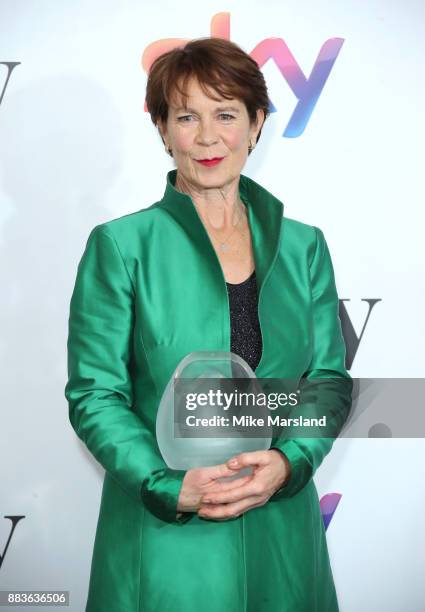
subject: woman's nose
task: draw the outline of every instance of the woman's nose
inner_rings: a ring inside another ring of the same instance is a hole
[[[213,123],[208,121],[200,121],[199,125],[198,134],[198,142],[205,144],[214,144],[217,140],[217,135]]]

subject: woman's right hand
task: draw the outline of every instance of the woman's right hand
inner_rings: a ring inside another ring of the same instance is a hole
[[[195,468],[189,469],[184,476],[178,500],[177,509],[178,512],[197,512],[201,505],[201,498],[215,485],[218,478],[233,476],[238,473],[239,469],[230,469],[225,462],[214,466]],[[234,488],[237,488],[252,479],[252,475],[246,476],[234,479]]]

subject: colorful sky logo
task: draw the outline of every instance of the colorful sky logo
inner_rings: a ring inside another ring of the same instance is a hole
[[[337,493],[331,493],[323,496],[320,501],[320,507],[325,529],[326,530],[330,523],[342,496],[341,494]]]
[[[301,135],[304,131],[316,105],[342,46],[345,40],[341,38],[330,38],[323,43],[318,54],[310,75],[306,77],[283,39],[275,37],[270,37],[259,42],[249,54],[257,63],[261,69],[269,60],[273,60],[278,69],[296,97],[297,102],[282,136],[288,138],[295,138]],[[191,39],[173,38],[156,41],[147,46],[142,57],[142,66],[147,74],[151,65],[158,56],[189,41]],[[221,12],[213,16],[211,20],[210,36],[218,37],[230,40],[230,12]],[[275,113],[278,109],[271,102],[270,111]],[[147,112],[146,101],[143,109]]]

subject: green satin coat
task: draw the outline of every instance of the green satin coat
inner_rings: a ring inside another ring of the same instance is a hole
[[[230,351],[229,306],[225,279],[217,256],[191,198],[175,189],[176,170],[169,171],[163,199],[147,208],[96,226],[91,233],[79,265],[70,307],[68,347],[68,380],[65,390],[72,428],[106,471],[91,566],[87,612],[336,612],[338,607],[317,491],[312,477],[333,444],[332,438],[273,439],[272,446],[282,449],[291,463],[292,475],[288,485],[265,504],[231,520],[217,521],[199,518],[196,513],[185,513],[181,519],[176,518],[177,499],[185,472],[166,468],[155,439],[156,412],[163,391],[178,362],[190,351]],[[263,342],[263,354],[255,373],[259,377],[344,377],[353,383],[345,367],[345,348],[338,311],[338,300],[330,255],[321,229],[284,217],[282,203],[252,179],[240,175],[239,195],[247,207],[253,243],[259,299],[258,310]],[[341,429],[351,407],[351,395],[338,394],[334,408]]]

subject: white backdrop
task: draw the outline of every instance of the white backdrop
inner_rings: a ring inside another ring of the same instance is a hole
[[[287,216],[322,228],[333,258],[339,296],[359,337],[368,313],[367,299],[379,299],[370,315],[350,371],[353,377],[424,377],[423,342],[424,338],[423,187],[424,98],[423,61],[425,49],[425,5],[420,0],[272,1],[260,4],[245,0],[195,3],[96,0],[67,3],[52,0],[0,1],[0,62],[18,62],[6,84],[8,65],[0,63],[0,205],[0,263],[2,296],[0,304],[1,413],[0,436],[0,589],[70,590],[72,612],[84,610],[103,472],[70,428],[63,390],[66,382],[66,343],[68,308],[77,266],[90,230],[98,223],[144,208],[162,197],[167,171],[173,166],[144,107],[146,76],[143,63],[156,41],[226,34],[250,54],[265,39],[283,39],[307,79],[323,44],[333,38],[343,42],[309,119],[299,136],[283,136],[298,100],[278,66],[282,56],[269,59],[262,67],[276,111],[267,119],[260,141],[243,171],[282,200]],[[338,440],[315,476],[320,498],[332,492],[343,496],[326,531],[341,612],[418,612],[425,611],[424,440],[414,439]],[[9,516],[25,516],[17,524],[5,553],[11,527]]]

